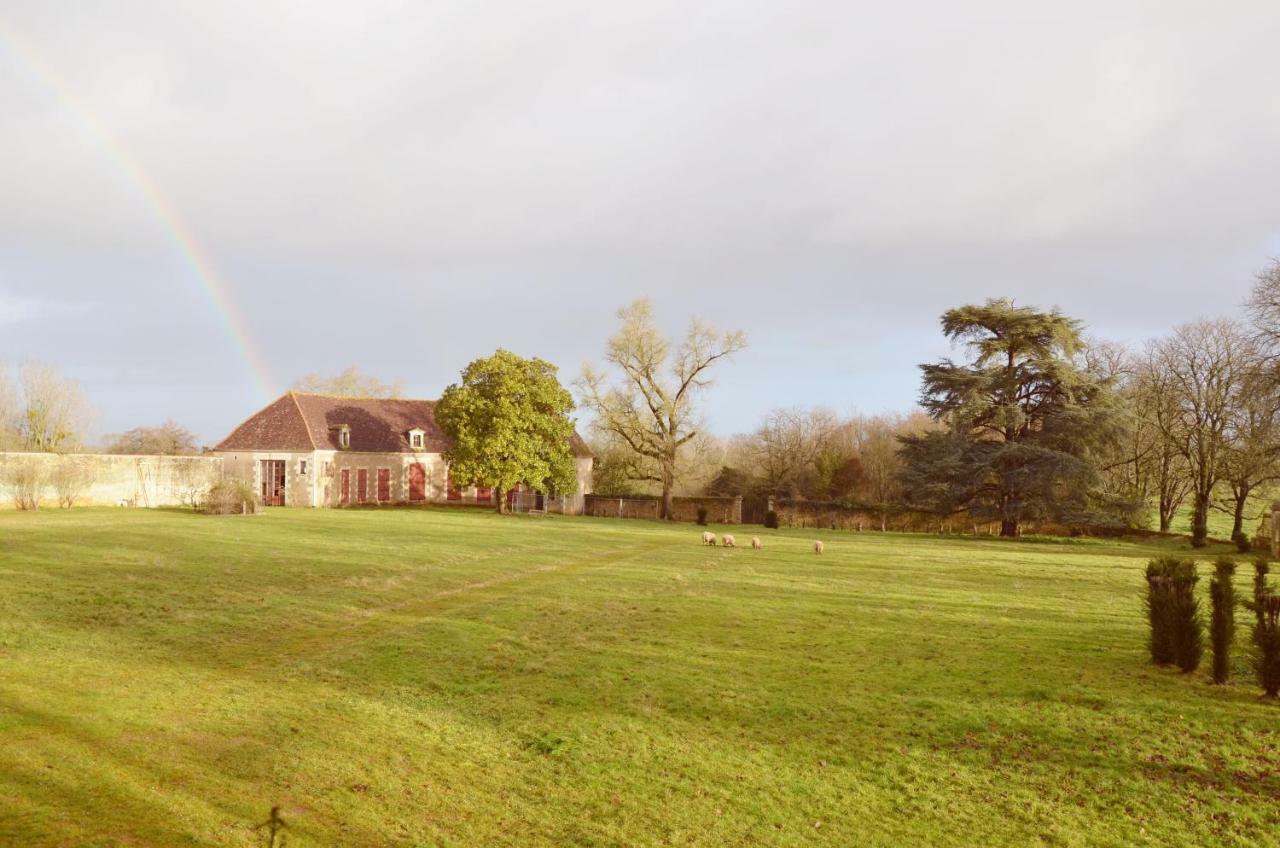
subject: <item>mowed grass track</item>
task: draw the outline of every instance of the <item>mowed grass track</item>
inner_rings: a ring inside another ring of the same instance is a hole
[[[1260,701],[1240,659],[1240,684],[1225,689],[1147,665],[1138,596],[1143,562],[1153,549],[1120,542],[1040,543],[898,535],[760,531],[766,550],[702,548],[695,526],[564,518],[531,519],[452,511],[271,511],[243,519],[137,509],[0,513],[0,844],[30,846],[245,846],[266,844],[266,830],[253,830],[279,804],[289,846],[474,845],[1275,845],[1280,821],[1280,708]],[[825,556],[810,552],[814,537],[826,539]]]

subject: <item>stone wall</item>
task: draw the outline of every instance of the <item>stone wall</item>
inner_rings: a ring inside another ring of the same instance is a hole
[[[206,456],[149,456],[84,454],[0,453],[0,508],[14,508],[20,500],[28,506],[51,507],[62,505],[125,505],[146,507],[188,505],[222,476],[221,458]]]
[[[673,520],[685,522],[696,522],[698,508],[707,508],[707,522],[718,524],[741,524],[742,510],[742,497],[678,497],[673,499]],[[655,497],[633,498],[620,498],[596,495],[588,495],[584,497],[583,514],[599,517],[659,519],[661,500]]]

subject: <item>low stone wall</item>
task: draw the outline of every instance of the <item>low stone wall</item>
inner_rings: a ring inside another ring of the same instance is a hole
[[[221,457],[201,456],[154,456],[82,454],[0,453],[0,507],[40,508],[81,505],[122,505],[148,507],[190,504],[223,476]]]
[[[742,497],[678,497],[673,499],[673,521],[696,522],[699,507],[707,509],[707,522],[719,524],[740,524],[742,519]],[[583,499],[583,514],[598,517],[659,519],[661,502],[657,497],[632,498],[621,498],[598,495],[585,495]]]

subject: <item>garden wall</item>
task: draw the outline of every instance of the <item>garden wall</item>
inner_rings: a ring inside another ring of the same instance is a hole
[[[708,523],[737,524],[742,522],[742,497],[678,497],[673,499],[673,521],[696,522],[699,508],[706,508]],[[655,497],[631,498],[621,498],[598,495],[586,495],[583,499],[583,514],[598,517],[659,519],[661,500]]]
[[[221,457],[188,456],[16,453],[0,453],[0,507],[13,508],[22,503],[28,507],[55,507],[61,505],[123,505],[149,507],[189,504],[222,476]]]

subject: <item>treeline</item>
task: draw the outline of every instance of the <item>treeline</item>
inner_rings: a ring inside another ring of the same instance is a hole
[[[1026,521],[1050,521],[1073,527],[1147,528],[1168,532],[1181,509],[1190,509],[1193,545],[1205,544],[1211,512],[1231,515],[1233,540],[1247,548],[1251,505],[1280,478],[1280,261],[1260,272],[1243,316],[1192,321],[1136,349],[1087,337],[1082,323],[1056,310],[1047,311],[1001,299],[951,309],[941,317],[942,332],[965,356],[922,365],[920,409],[909,414],[841,417],[826,409],[774,409],[752,433],[721,440],[688,423],[670,438],[662,469],[635,447],[624,427],[596,425],[596,491],[619,495],[673,491],[680,494],[767,495],[836,502],[883,511],[910,510],[999,522],[1002,535],[1017,536]],[[633,380],[615,393],[633,425],[661,418],[663,395]],[[623,359],[623,375],[660,373],[669,347],[652,335],[640,346],[622,333],[611,342],[611,352],[637,347],[653,354],[638,367]],[[706,329],[695,322],[683,350],[699,350],[697,333]],[[697,422],[694,409],[681,408],[681,422]]]

